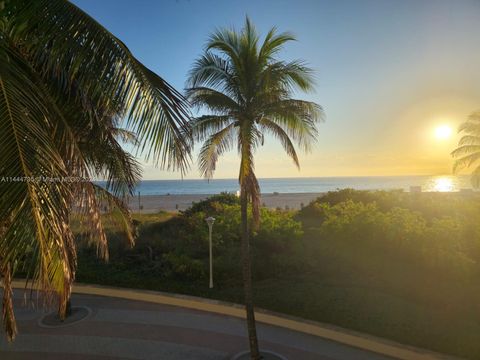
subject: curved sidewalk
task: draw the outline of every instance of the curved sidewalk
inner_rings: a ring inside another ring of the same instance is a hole
[[[23,309],[20,305],[23,291],[15,291],[17,305],[16,310],[21,334],[13,345],[3,344],[5,340],[0,340],[0,358],[5,359],[27,359],[41,353],[43,359],[47,353],[51,359],[58,359],[68,353],[68,359],[107,359],[111,358],[146,359],[227,359],[233,354],[248,347],[246,339],[243,307],[210,300],[143,290],[136,290],[77,284],[74,288],[73,305],[83,305],[92,308],[92,315],[83,322],[62,328],[45,329],[38,326],[38,321],[42,314],[39,310]],[[284,354],[290,359],[386,359],[391,358],[429,360],[447,357],[356,333],[266,312],[260,311],[256,314],[261,347]],[[14,287],[23,288],[25,283],[17,281]]]

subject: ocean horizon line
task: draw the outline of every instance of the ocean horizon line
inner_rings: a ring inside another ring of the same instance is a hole
[[[388,190],[401,189],[408,191],[414,188],[424,191],[432,191],[449,192],[472,188],[469,177],[465,175],[419,175],[409,176],[404,175],[400,176],[366,176],[344,177],[309,177],[287,178],[259,178],[258,180],[262,193],[266,194],[273,193],[323,193],[340,189],[350,188],[360,190]],[[223,192],[236,193],[239,189],[238,179],[190,179],[176,180],[172,179],[156,180],[143,180],[138,183],[134,191],[143,195],[206,194],[218,194]]]

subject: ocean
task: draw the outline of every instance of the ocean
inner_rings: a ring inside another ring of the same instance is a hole
[[[409,191],[411,186],[420,186],[423,191],[458,191],[472,188],[469,176],[456,176],[447,175],[443,176],[383,176],[361,177],[326,177],[304,178],[263,178],[259,180],[262,193],[320,193],[339,189],[350,188],[361,190],[378,190],[401,189]],[[136,195],[139,191],[143,195],[192,194],[217,194],[221,192],[237,192],[239,188],[237,179],[214,179],[209,181],[205,180],[144,180],[136,187]]]

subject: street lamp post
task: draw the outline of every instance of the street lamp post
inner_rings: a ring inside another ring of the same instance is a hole
[[[206,221],[208,225],[209,229],[209,269],[210,273],[209,288],[213,288],[213,274],[212,255],[212,231],[213,225],[215,221],[215,218],[210,216],[211,217],[206,218]]]

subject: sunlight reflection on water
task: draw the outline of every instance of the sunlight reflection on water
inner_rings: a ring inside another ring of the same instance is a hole
[[[359,190],[384,190],[401,189],[405,191],[410,191],[412,187],[420,187],[423,192],[454,192],[472,188],[469,175],[461,175],[440,174],[432,176],[422,175],[405,176],[333,177],[291,178],[259,178],[262,193],[270,193],[277,192],[282,194],[289,193],[320,193],[348,188]],[[238,179],[214,179],[209,181],[190,179],[186,180],[144,180],[134,189],[143,195],[190,194],[218,194],[225,191],[235,193],[238,189]],[[105,186],[105,182],[100,182],[100,186]]]
[[[424,191],[442,192],[446,192],[459,191],[460,189],[458,178],[453,176],[441,176],[439,177],[435,177],[429,180],[425,185]]]

